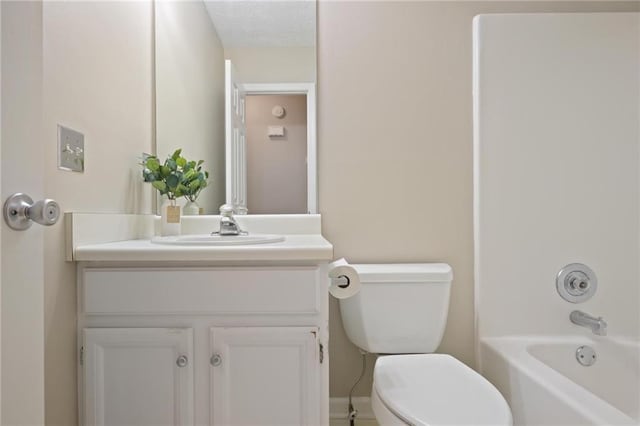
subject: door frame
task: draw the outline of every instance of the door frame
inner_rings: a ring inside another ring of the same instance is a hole
[[[244,83],[243,86],[247,95],[290,95],[299,94],[306,95],[307,109],[307,209],[310,214],[318,214],[317,161],[317,138],[316,131],[317,127],[316,102],[316,83]]]
[[[234,213],[239,214],[247,214],[247,205],[246,134],[245,94],[244,84],[238,79],[239,75],[231,60],[225,59],[225,107],[224,111],[225,143],[225,203],[233,207]]]

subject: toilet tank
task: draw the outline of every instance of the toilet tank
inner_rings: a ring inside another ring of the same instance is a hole
[[[425,263],[421,264],[352,264],[360,276],[361,290],[356,295],[339,301],[343,324],[346,334],[355,345],[368,352],[393,354],[412,353],[430,353],[435,351],[441,342],[446,324],[449,303],[451,282],[453,277],[452,269],[448,264],[438,263]]]

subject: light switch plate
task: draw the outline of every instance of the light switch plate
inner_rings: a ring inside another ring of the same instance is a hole
[[[84,135],[81,133],[58,124],[58,168],[61,170],[79,172],[84,172]]]

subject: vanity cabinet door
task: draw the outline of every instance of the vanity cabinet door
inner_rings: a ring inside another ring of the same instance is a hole
[[[311,425],[316,426],[320,424],[320,366],[321,358],[317,327],[232,327],[228,328],[212,328],[210,332],[211,338],[211,420],[213,425],[237,426],[246,425],[272,425],[276,426],[297,425]]]
[[[83,332],[83,407],[84,425],[107,426],[132,426],[193,425],[193,338],[191,329],[155,328],[85,328]]]

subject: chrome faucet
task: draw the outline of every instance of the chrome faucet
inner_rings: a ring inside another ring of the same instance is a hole
[[[233,215],[233,207],[227,204],[225,204],[220,207],[220,213],[221,217],[220,222],[220,228],[218,232],[212,232],[212,235],[217,234],[223,236],[245,235],[248,233],[241,230],[239,225],[235,219]]]
[[[600,336],[605,336],[607,333],[607,323],[600,317],[597,318],[578,310],[571,311],[570,318],[571,322],[577,325],[585,327],[590,328],[593,333]]]

